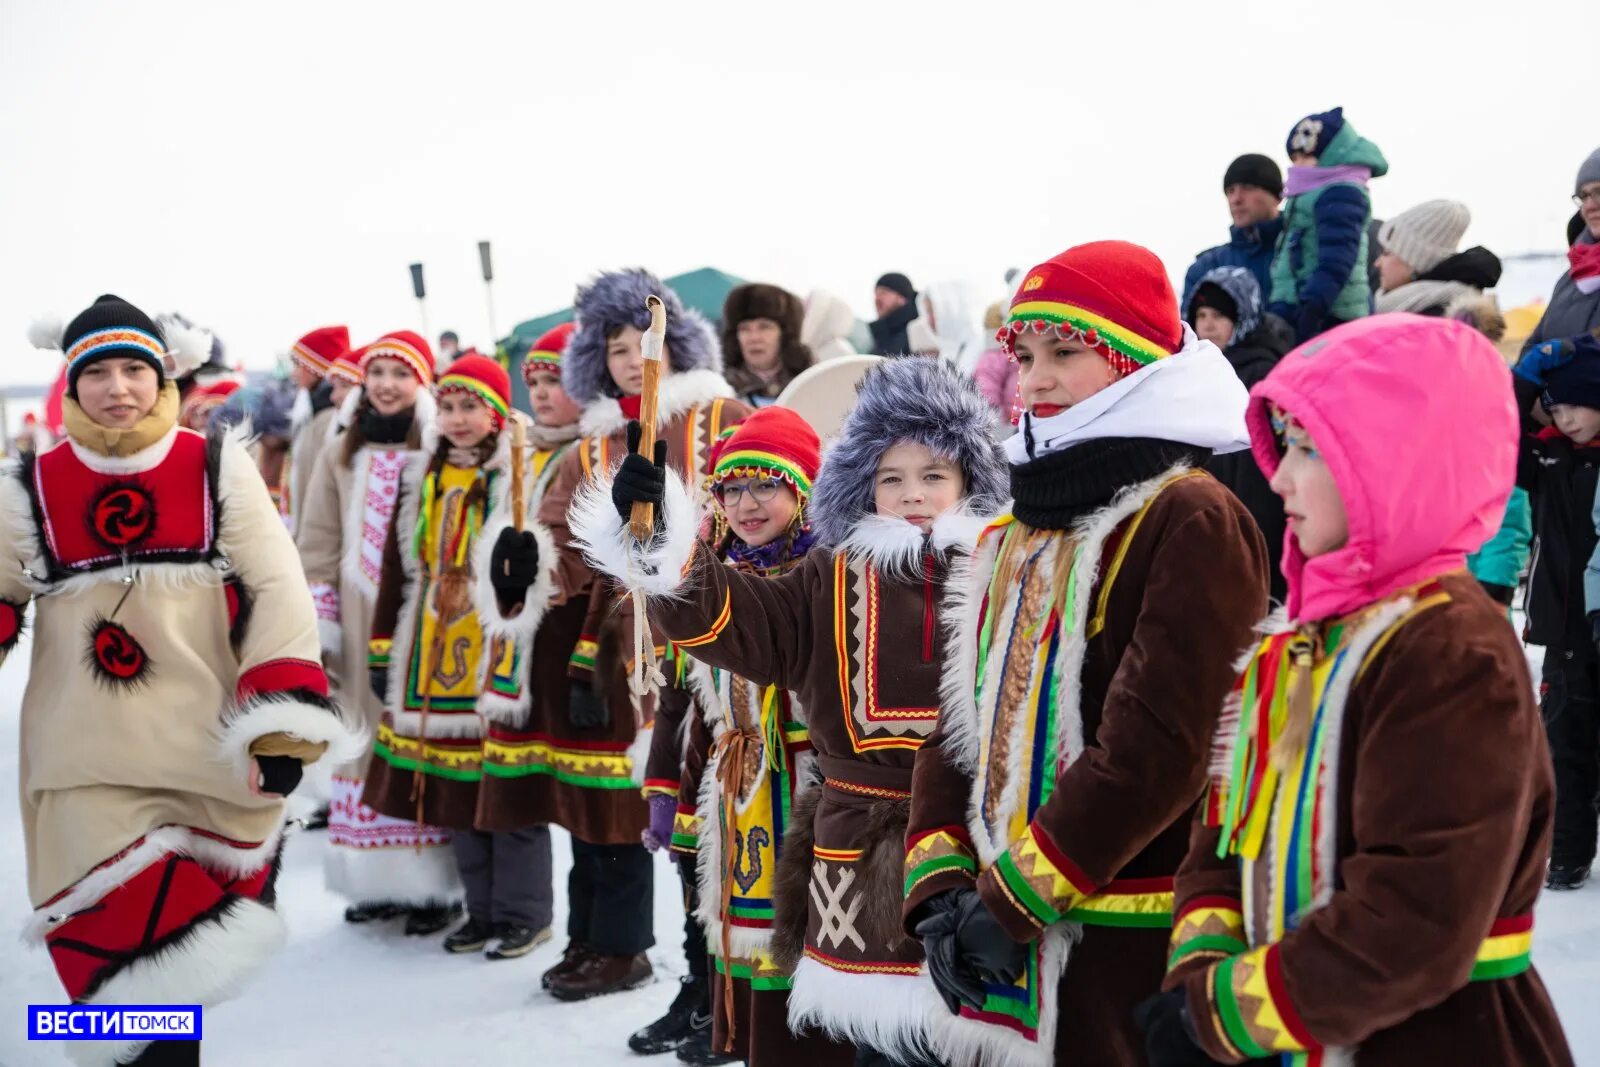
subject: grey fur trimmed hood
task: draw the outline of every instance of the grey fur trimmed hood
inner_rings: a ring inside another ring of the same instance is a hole
[[[722,362],[718,338],[701,313],[685,307],[678,295],[653,274],[639,268],[603,273],[577,290],[574,302],[577,324],[562,357],[562,382],[572,401],[584,407],[603,397],[616,395],[606,365],[607,334],[623,325],[632,325],[643,331],[651,320],[644,301],[649,294],[658,295],[667,307],[666,351],[673,372],[707,369],[721,374]]]
[[[807,511],[819,544],[834,548],[845,541],[865,516],[875,513],[874,482],[877,466],[884,453],[900,440],[912,440],[959,463],[966,482],[966,509],[984,516],[996,512],[1008,498],[1008,466],[993,433],[993,412],[972,382],[942,360],[920,357],[887,360],[866,373],[858,388],[858,402],[824,456]]]

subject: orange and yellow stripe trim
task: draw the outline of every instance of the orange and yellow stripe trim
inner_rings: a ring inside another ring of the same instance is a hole
[[[731,587],[725,590],[723,603],[719,614],[713,621],[709,630],[699,636],[672,642],[678,648],[696,648],[712,643],[718,639],[731,620]]]
[[[832,849],[814,845],[812,850],[814,858],[830,862],[845,864],[851,864],[857,862],[865,852],[861,849]]]

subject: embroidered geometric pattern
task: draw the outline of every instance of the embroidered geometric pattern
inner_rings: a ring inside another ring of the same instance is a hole
[[[1319,1049],[1320,1045],[1310,1035],[1288,999],[1279,962],[1278,945],[1272,944],[1225,960],[1214,967],[1213,1005],[1226,1036],[1245,1058],[1260,1058],[1276,1053],[1291,1053]]]
[[[1144,879],[1119,879],[1107,884],[1069,909],[1064,917],[1069,921],[1089,925],[1128,928],[1170,929],[1173,921],[1173,878],[1169,876]]]
[[[922,834],[912,840],[904,861],[905,878],[904,891],[908,897],[918,884],[945,871],[954,871],[975,878],[977,870],[976,859],[973,851],[966,841],[966,832],[955,827],[947,827]]]
[[[1095,884],[1079,869],[1033,824],[997,861],[992,870],[1007,896],[1022,914],[1041,927],[1055,923],[1095,891]]]
[[[693,853],[697,851],[702,820],[692,805],[680,803],[674,815],[674,821],[670,844],[671,851],[679,853]]]
[[[568,740],[559,743],[548,734],[515,732],[491,726],[482,743],[484,773],[500,778],[514,779],[534,775],[549,775],[558,782],[583,788],[611,790],[632,790],[638,788],[632,777],[632,760],[627,754],[628,743]]]
[[[1168,966],[1169,972],[1184,963],[1202,959],[1211,961],[1245,952],[1248,948],[1239,900],[1224,896],[1199,896],[1189,900],[1177,917],[1169,943],[1170,952]]]
[[[854,945],[857,951],[864,953],[867,949],[866,943],[856,927],[856,920],[865,902],[865,895],[859,892],[847,895],[856,878],[855,871],[847,869],[840,870],[836,881],[829,877],[829,864],[821,860],[814,862],[810,890],[811,899],[818,912],[821,926],[817,939],[819,947],[842,946],[847,942]]]

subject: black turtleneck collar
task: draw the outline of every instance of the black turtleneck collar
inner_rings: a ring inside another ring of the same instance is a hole
[[[360,429],[364,440],[372,444],[387,445],[401,444],[406,441],[414,419],[414,408],[408,408],[394,415],[382,415],[369,405],[364,405],[358,417]]]
[[[1010,468],[1014,515],[1017,520],[1038,529],[1067,529],[1085,515],[1108,504],[1119,491],[1154,477],[1184,461],[1198,467],[1210,458],[1211,450],[1182,443],[1150,438],[1106,438],[1085,442]]]

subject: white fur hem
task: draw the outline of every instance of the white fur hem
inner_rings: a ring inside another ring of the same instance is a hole
[[[631,779],[636,786],[643,787],[655,727],[653,721],[639,728],[627,751],[627,756],[630,762],[630,771]]]
[[[535,581],[527,590],[520,613],[510,618],[502,614],[490,571],[494,547],[503,532],[512,526],[503,509],[499,517],[481,530],[474,546],[473,573],[473,595],[478,619],[486,639],[503,638],[525,645],[530,643],[548,607],[555,595],[559,557],[552,533],[536,521],[527,523],[525,529],[533,535],[537,547],[539,568]]]
[[[183,941],[151,955],[136,960],[106,982],[87,1002],[106,1004],[200,1004],[209,1008],[232,997],[286,942],[286,927],[276,911],[254,900],[241,899],[233,901],[217,919],[199,924]],[[137,1041],[67,1042],[66,1053],[81,1067],[105,1067],[130,1060],[150,1042]]]
[[[704,368],[667,374],[659,384],[657,415],[658,425],[664,425],[696,405],[719,398],[730,399],[736,395],[721,373]],[[603,397],[588,403],[580,419],[580,433],[584,436],[611,436],[624,430],[629,420],[615,398]]]
[[[795,1033],[812,1026],[835,1040],[867,1047],[904,1061],[928,1060],[934,1036],[929,1032],[951,1016],[925,970],[913,977],[885,974],[854,974],[835,970],[807,956],[796,967],[788,1008],[789,1026]]]
[[[342,648],[342,629],[339,622],[331,619],[323,618],[318,618],[317,625],[320,649],[325,654],[338,653]]]
[[[630,588],[658,598],[679,596],[684,573],[698,542],[700,515],[689,489],[675,470],[666,469],[665,486],[660,532],[647,546],[635,542],[626,523],[618,515],[611,498],[611,478],[598,479],[583,487],[575,496],[568,516],[574,543],[592,565]]]
[[[531,697],[526,680],[524,679],[519,697],[511,698],[485,688],[480,695],[477,706],[479,713],[485,720],[516,729],[525,726],[531,706]]]
[[[483,721],[476,708],[468,713],[463,711],[447,712],[430,710],[427,719],[427,727],[424,731],[421,711],[388,712],[394,732],[401,737],[413,739],[423,738],[444,739],[479,738],[483,736]],[[391,679],[391,692],[395,688]]]
[[[248,749],[256,739],[272,733],[286,733],[313,743],[325,743],[329,746],[327,755],[337,764],[356,759],[368,750],[371,740],[365,729],[338,704],[327,707],[307,702],[286,693],[256,695],[224,712],[217,741],[221,755],[243,780],[248,774],[251,757]]]
[[[324,873],[326,886],[356,904],[393,903],[413,907],[447,904],[462,898],[462,889],[452,847],[447,842],[439,845],[425,845],[419,850],[411,844],[382,847],[330,847],[325,854]]]
[[[249,847],[235,847],[217,839],[193,832],[188,826],[168,825],[152,830],[122,856],[93,870],[75,883],[59,898],[35,910],[23,926],[22,939],[30,943],[40,942],[51,928],[73,915],[97,904],[103,897],[164,856],[174,854],[188,855],[209,870],[235,879],[260,870],[272,860],[281,839],[281,825],[264,841]]]

